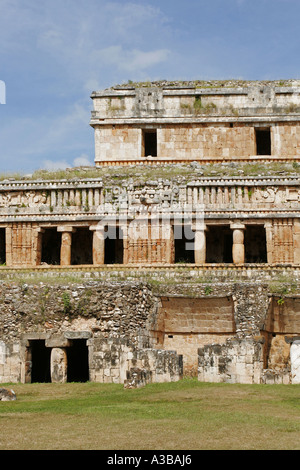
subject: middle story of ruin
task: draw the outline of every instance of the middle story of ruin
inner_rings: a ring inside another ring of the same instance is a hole
[[[157,173],[155,179],[141,182],[139,178],[120,179],[108,184],[102,178],[69,180],[5,181],[0,182],[0,258],[2,266],[18,267],[90,265],[97,266],[117,264],[126,265],[150,265],[186,263],[199,265],[220,264],[300,264],[300,224],[299,211],[300,189],[298,176],[242,177],[203,177],[172,179],[157,178]]]

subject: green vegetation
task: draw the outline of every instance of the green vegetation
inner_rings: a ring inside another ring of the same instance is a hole
[[[180,107],[184,113],[193,114],[207,114],[211,113],[216,112],[217,108],[217,107],[214,103],[210,102],[209,102],[205,104],[202,103],[201,96],[197,95],[196,96],[193,105],[189,103],[184,103],[183,101],[180,105]]]
[[[297,104],[293,103],[292,103],[287,106],[285,111],[287,112],[285,113],[292,113],[299,112],[299,106]]]
[[[292,86],[294,81],[295,80],[275,80],[271,81],[267,80],[262,81],[252,80],[230,79],[225,80],[193,80],[189,81],[185,80],[166,80],[137,82],[135,81],[129,80],[125,83],[116,85],[110,88],[112,89],[122,87],[120,88],[129,87],[139,88],[158,87],[182,87],[209,88],[222,88],[220,87],[228,88],[247,87],[255,85],[259,86],[259,85],[263,86],[272,84],[274,86]]]
[[[4,174],[0,175],[0,181],[14,180],[19,181],[25,180],[30,181],[39,180],[43,181],[52,180],[68,180],[91,179],[99,178],[103,181],[122,185],[122,180],[138,179],[140,184],[149,179],[195,178],[200,177],[227,177],[248,176],[252,177],[261,176],[299,176],[300,172],[300,164],[296,162],[265,162],[261,163],[257,162],[240,163],[236,162],[219,162],[212,163],[188,162],[186,163],[153,165],[142,164],[114,167],[79,167],[63,170],[53,171],[39,170],[30,175],[10,174]]]
[[[89,383],[45,384],[15,384],[11,385],[17,396],[17,400],[13,402],[0,402],[0,416],[2,430],[0,444],[0,450],[74,450],[109,449],[120,450],[124,449],[145,450],[192,450],[196,449],[227,450],[298,450],[300,446],[300,410],[299,393],[300,389],[298,385],[254,385],[201,383],[194,379],[185,379],[175,383],[152,384],[140,389],[124,389],[122,385]]]
[[[208,286],[206,286],[204,290],[205,294],[205,295],[209,295],[211,294],[213,290],[212,287]]]
[[[62,297],[64,309],[64,313],[66,314],[69,313],[71,305],[70,297],[68,293],[66,292],[64,292]]]
[[[206,113],[208,114],[212,112],[216,111],[216,106],[214,103],[210,102],[203,104],[200,96],[196,96],[193,107],[195,114],[200,114],[204,113],[205,115]]]
[[[73,268],[56,269],[52,266],[46,270],[38,270],[34,271],[26,270],[14,270],[4,267],[0,270],[0,281],[4,283],[19,286],[23,289],[24,286],[39,286],[43,287],[47,290],[48,286],[68,286],[75,284],[85,285],[91,282],[130,282],[146,284],[157,295],[164,294],[168,288],[180,285],[189,296],[193,297],[199,295],[199,288],[203,288],[204,295],[212,295],[213,291],[212,283],[225,283],[229,285],[237,283],[251,282],[251,278],[246,277],[233,270],[228,270],[228,276],[224,275],[218,275],[213,271],[200,272],[196,275],[191,275],[191,264],[184,264],[178,263],[172,267],[172,275],[168,276],[169,270],[163,267],[154,271],[151,269],[127,269],[124,266],[114,267],[113,271],[103,268],[92,268],[82,269],[78,270],[76,266]],[[262,281],[268,288],[270,293],[279,298],[284,298],[289,295],[300,294],[300,284],[296,276],[291,275],[283,275],[279,272],[274,272],[271,280]],[[64,309],[70,308],[71,304],[71,300],[67,293],[61,299]],[[41,303],[41,312],[47,297],[44,291]],[[78,306],[83,312],[85,305]]]
[[[278,294],[282,298],[286,295],[295,293],[298,291],[297,284],[297,283],[293,275],[287,276],[278,275],[277,278],[270,282],[269,285],[270,292],[274,294]]]
[[[115,101],[115,103],[119,103],[114,105],[112,103],[112,99],[109,99],[108,103],[108,107],[109,111],[113,113],[116,112],[125,110],[124,98],[120,97],[118,97]]]

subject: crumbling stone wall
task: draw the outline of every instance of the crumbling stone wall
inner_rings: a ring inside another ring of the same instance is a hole
[[[134,386],[144,385],[147,383],[156,382],[175,381],[180,379],[183,375],[182,360],[175,351],[160,350],[146,347],[138,349],[128,338],[106,338],[103,336],[95,339],[92,343],[92,349],[90,365],[90,375],[92,381],[107,383],[125,383],[128,388]]]
[[[286,376],[285,381],[290,377],[292,383],[297,383],[298,373],[293,372],[297,365],[298,360],[291,352],[297,349],[296,345],[300,334],[300,300],[297,294],[291,295],[284,295],[280,296],[271,296],[268,314],[264,327],[265,348],[264,349],[265,355],[264,368],[266,369],[263,380],[267,383],[280,383],[280,377]]]
[[[162,347],[165,349],[174,349],[180,354],[184,355],[184,374],[197,375],[197,364],[198,362],[197,351],[200,346],[214,342],[223,343],[227,338],[235,335],[234,307],[231,295],[227,296],[219,290],[219,296],[216,298],[216,289],[208,286],[203,296],[195,298],[173,296],[161,298],[160,305],[157,315],[157,322],[155,333],[158,339],[158,347]]]
[[[224,344],[211,344],[198,349],[198,376],[199,380],[216,382],[260,383],[264,366],[264,339],[259,335],[266,322],[269,304],[268,287],[265,285],[254,285],[246,283],[244,284],[236,284],[233,288],[233,299],[235,307],[236,337],[228,339]]]
[[[238,338],[246,338],[259,335],[264,326],[266,319],[269,305],[268,286],[263,284],[256,285],[249,283],[244,283],[242,284],[235,284],[233,291],[233,300],[235,304],[235,311],[236,333]]]
[[[0,286],[0,382],[31,382],[32,361],[31,348],[36,341],[42,342],[45,351],[51,351],[50,357],[51,365],[49,373],[52,381],[68,381],[67,368],[68,352],[77,340],[85,342],[88,353],[89,379],[93,381],[121,383],[126,383],[128,387],[142,385],[150,382],[179,380],[182,375],[193,374],[198,366],[198,376],[200,380],[252,383],[288,383],[291,379],[291,370],[297,370],[297,359],[291,364],[291,347],[299,338],[298,298],[285,299],[283,303],[273,298],[266,284],[249,282],[231,283],[163,283],[157,288],[141,282],[113,282],[87,281],[83,283],[56,284],[31,284],[2,282]],[[284,316],[278,311],[280,304],[285,305]],[[279,332],[271,326],[282,322]],[[293,372],[296,381],[298,372]]]
[[[207,346],[198,350],[199,363],[198,374],[198,380],[206,382],[250,383],[260,383],[263,369],[263,347],[261,342],[253,339],[230,339],[223,345],[216,344]]]
[[[269,384],[280,383],[298,383],[299,377],[298,369],[297,342],[299,338],[299,322],[300,316],[299,299],[293,296],[284,298],[270,295],[268,285],[254,285],[246,284],[236,284],[233,289],[233,297],[235,305],[236,337],[227,339],[225,343],[216,342],[198,349],[198,378],[205,381],[251,383],[265,383]]]
[[[138,348],[140,342],[144,343],[149,336],[149,320],[155,309],[155,299],[151,291],[144,285],[137,283],[92,283],[78,284],[64,286],[58,285],[34,285],[2,283],[0,287],[0,303],[1,307],[0,326],[0,380],[4,382],[25,380],[26,376],[25,364],[26,360],[26,349],[29,345],[28,341],[41,339],[49,342],[49,346],[53,346],[52,338],[56,338],[55,346],[66,347],[66,334],[80,332],[79,337],[86,338],[86,331],[93,338],[102,335],[113,337],[129,338],[134,346]]]
[[[6,340],[19,340],[21,336],[29,331],[38,333],[53,334],[63,331],[89,330],[95,333],[128,336],[137,344],[139,335],[148,335],[147,330],[149,319],[155,308],[155,297],[149,288],[145,285],[140,283],[120,282],[110,283],[91,281],[81,284],[77,283],[64,285],[46,284],[36,285],[5,283],[0,283],[0,300],[1,310],[0,325],[1,339]]]
[[[182,358],[174,351],[157,350],[152,347],[150,332],[157,307],[157,298],[146,285],[139,283],[110,283],[92,282],[84,284],[60,285],[34,285],[1,283],[0,288],[0,303],[1,307],[0,326],[0,382],[30,381],[31,363],[30,345],[32,341],[41,340],[45,342],[45,347],[51,350],[51,381],[67,381],[67,349],[72,346],[72,341],[80,338],[85,340],[89,350],[89,378],[93,381],[122,383],[126,380],[132,381],[131,374],[133,370],[140,370],[143,376],[147,378],[147,382],[155,381],[178,380],[182,375]]]

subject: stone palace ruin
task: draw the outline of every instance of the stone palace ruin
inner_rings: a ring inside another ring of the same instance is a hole
[[[88,381],[121,383],[128,387],[140,386],[150,382],[179,380],[183,376],[198,376],[199,381],[241,383],[300,383],[300,179],[300,81],[278,82],[166,82],[135,84],[131,83],[92,93],[93,109],[90,122],[95,134],[95,168],[68,169],[63,176],[39,171],[38,176],[2,179],[0,183],[0,303],[0,382],[47,382]]]

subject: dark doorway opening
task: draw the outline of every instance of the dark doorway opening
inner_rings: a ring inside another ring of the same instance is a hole
[[[59,265],[60,263],[61,238],[61,233],[57,231],[57,227],[44,229],[44,233],[42,233],[42,246],[41,259],[41,263],[45,263],[51,265]]]
[[[257,150],[256,154],[259,155],[271,155],[271,139],[270,128],[264,128],[262,129],[257,129],[255,130],[256,134],[256,150]]]
[[[224,226],[209,226],[209,229],[206,234],[206,263],[233,263],[232,254],[233,236],[232,231],[230,227]]]
[[[93,235],[89,228],[90,227],[78,227],[72,235],[72,241],[71,264],[74,265],[78,265],[93,264],[93,250],[92,246],[93,240]]]
[[[156,157],[157,155],[157,133],[156,129],[154,130],[150,129],[152,130],[144,130],[143,133],[143,146],[144,150],[143,152],[143,156],[149,156]]]
[[[6,236],[5,228],[1,228],[0,231],[0,265],[2,265],[6,263]]]
[[[174,225],[174,237],[175,259],[175,263],[195,263],[194,246],[194,242],[195,234],[192,230],[191,226],[187,225],[186,226],[180,225]]]
[[[105,242],[105,255],[104,264],[123,264],[123,235],[122,230],[118,227],[113,226],[109,226],[106,230],[105,235],[106,235]]]
[[[265,227],[262,225],[257,225],[253,226],[247,226],[245,232],[244,245],[245,243],[245,263],[267,263],[267,257],[266,234]]]
[[[29,346],[31,353],[31,381],[32,383],[36,382],[45,383],[51,382],[50,362],[51,358],[50,359],[51,353],[51,348],[47,348],[45,345],[45,340],[31,340]]]
[[[87,382],[89,379],[88,351],[86,343],[86,339],[77,339],[72,341],[72,345],[67,348],[67,360],[68,364],[67,371],[67,382]]]

